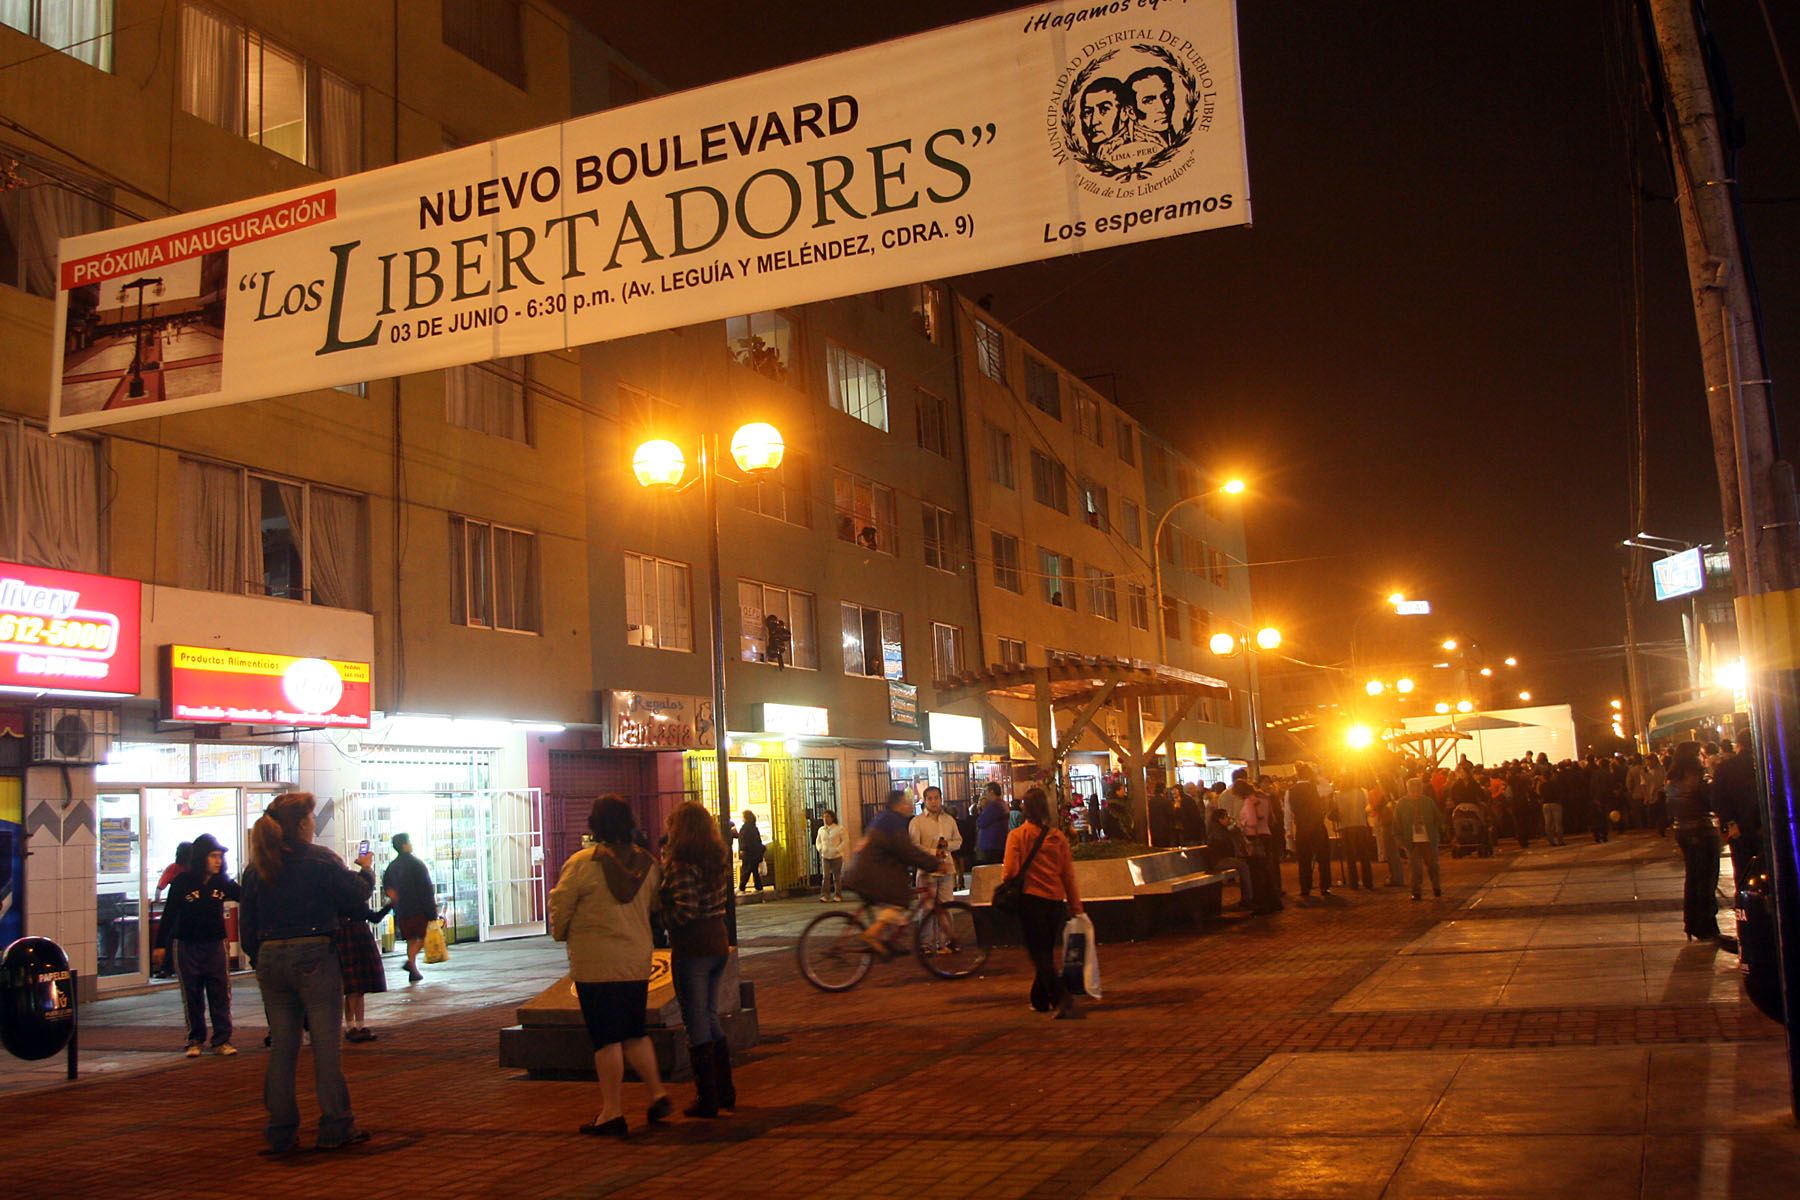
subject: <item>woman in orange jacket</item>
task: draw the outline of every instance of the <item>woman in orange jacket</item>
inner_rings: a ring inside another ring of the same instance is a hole
[[[1076,882],[1070,844],[1064,834],[1052,824],[1050,804],[1043,788],[1032,787],[1023,798],[1024,822],[1008,834],[1003,861],[1003,879],[1023,875],[1023,889],[1018,916],[1026,949],[1036,971],[1030,994],[1031,1007],[1037,1012],[1054,1012],[1057,1019],[1076,1019],[1082,1015],[1062,985],[1053,960],[1067,916],[1083,912]]]

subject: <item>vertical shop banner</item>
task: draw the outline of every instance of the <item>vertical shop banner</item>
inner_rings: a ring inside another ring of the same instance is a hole
[[[58,432],[561,348],[1094,249],[1249,222],[1249,201],[1233,0],[1104,0],[1033,7],[666,97],[307,188],[62,241],[50,426]]]

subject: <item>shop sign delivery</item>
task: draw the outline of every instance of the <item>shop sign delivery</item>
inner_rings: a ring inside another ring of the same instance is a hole
[[[62,241],[50,409],[52,430],[83,428],[570,346],[1250,221],[1233,0],[1083,0],[1014,11],[283,193]]]
[[[136,695],[140,689],[141,587],[139,581],[0,562],[0,689],[124,696]]]

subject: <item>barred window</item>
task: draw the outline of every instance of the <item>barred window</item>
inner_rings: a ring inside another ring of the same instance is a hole
[[[981,374],[998,383],[1006,384],[1007,378],[1004,335],[996,328],[977,318],[974,323],[977,361]]]

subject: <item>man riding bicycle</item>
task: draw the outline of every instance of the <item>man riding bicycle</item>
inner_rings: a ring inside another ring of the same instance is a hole
[[[938,857],[914,845],[908,831],[913,811],[913,802],[906,790],[894,789],[888,793],[884,809],[870,825],[843,877],[844,885],[878,907],[875,921],[861,936],[882,958],[891,957],[890,938],[905,922],[913,891],[911,874],[914,869],[934,876],[948,871]]]

